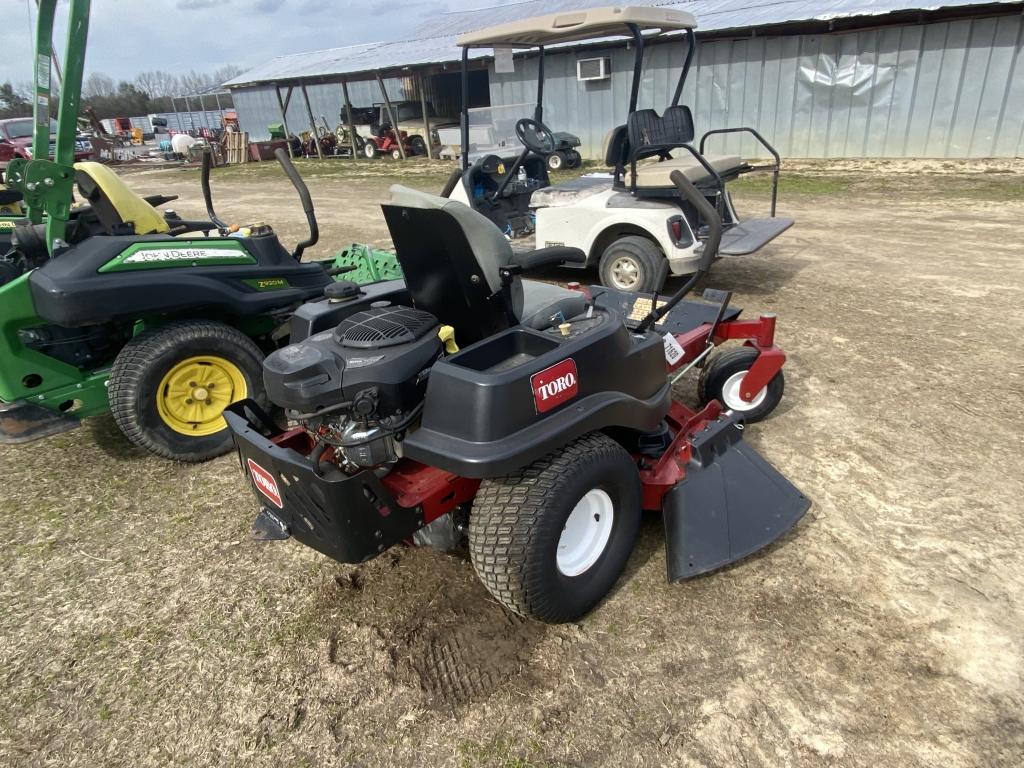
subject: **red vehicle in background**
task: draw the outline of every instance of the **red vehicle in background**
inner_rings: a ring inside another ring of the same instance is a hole
[[[0,170],[5,169],[9,161],[16,158],[32,159],[32,147],[34,124],[31,117],[0,120]],[[85,136],[76,136],[74,158],[76,162],[93,158],[94,152],[89,138]],[[52,157],[56,139],[57,122],[51,119],[50,124],[50,156]]]

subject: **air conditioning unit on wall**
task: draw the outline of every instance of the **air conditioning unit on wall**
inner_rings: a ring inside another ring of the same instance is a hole
[[[596,58],[581,59],[577,61],[577,79],[582,82],[603,80],[610,78],[611,74],[610,69],[610,58],[606,57],[598,57]]]

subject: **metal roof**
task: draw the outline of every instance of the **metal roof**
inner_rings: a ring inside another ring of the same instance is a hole
[[[607,1],[581,0],[526,0],[522,2],[438,14],[412,32],[407,40],[367,43],[304,53],[279,56],[253,68],[223,85],[229,87],[371,73],[386,70],[391,72],[418,65],[451,63],[459,61],[462,52],[455,42],[459,34],[539,15],[608,5]],[[631,6],[657,6],[684,10],[696,16],[699,32],[736,30],[792,23],[884,15],[909,11],[933,11],[977,6],[1022,5],[1024,0],[762,0],[690,0],[686,2],[665,2],[661,0],[626,0]],[[488,49],[470,49],[470,58],[482,58],[492,55]]]

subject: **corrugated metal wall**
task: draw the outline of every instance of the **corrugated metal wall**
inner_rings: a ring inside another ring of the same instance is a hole
[[[274,87],[269,85],[236,89],[232,89],[235,108],[239,116],[241,129],[250,133],[252,141],[269,139],[268,124],[281,122],[280,110]],[[344,104],[341,83],[321,85],[308,85],[307,90],[314,117],[319,125],[321,115],[325,117],[332,130],[338,122]],[[289,129],[296,134],[309,130],[309,120],[301,91],[297,86],[293,91],[287,114]],[[348,87],[350,100],[354,107],[366,106],[383,101],[376,81],[351,82]],[[390,99],[395,100],[418,98],[410,79],[385,78],[384,82]],[[281,92],[283,100],[287,89],[282,86]]]
[[[714,127],[749,126],[757,128],[785,157],[1012,157],[1024,155],[1024,16],[1009,15],[920,25],[890,26],[848,33],[743,38],[702,42],[682,98],[693,110],[698,133]],[[590,52],[551,54],[546,57],[545,124],[580,135],[586,157],[599,157],[605,133],[625,118],[632,72],[632,52],[620,47],[603,53],[611,56],[612,77],[607,81],[577,82],[576,60],[601,54]],[[639,105],[660,110],[669,104],[684,54],[684,45],[661,44],[648,48]],[[516,74],[490,74],[491,104],[527,103],[535,98],[536,58],[516,59]],[[718,137],[710,151],[760,155],[750,139]]]

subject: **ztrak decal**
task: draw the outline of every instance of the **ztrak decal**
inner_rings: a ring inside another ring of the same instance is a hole
[[[277,483],[272,474],[256,463],[253,459],[249,458],[247,462],[251,477],[256,488],[259,492],[273,503],[278,509],[283,509],[283,504]]]
[[[0,229],[14,229],[16,223],[12,221],[4,221],[0,220]]]
[[[289,282],[284,278],[255,278],[242,281],[259,291],[269,291],[282,289],[290,287]]]
[[[558,363],[532,376],[531,383],[537,413],[544,413],[577,396],[579,391],[577,367],[573,359],[569,358]]]

